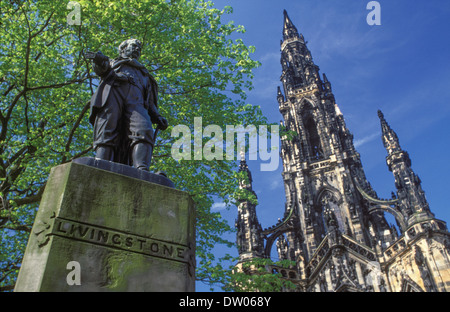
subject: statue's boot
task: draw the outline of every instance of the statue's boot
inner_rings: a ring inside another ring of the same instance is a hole
[[[152,156],[152,147],[150,144],[146,143],[137,143],[133,146],[132,153],[132,157],[133,165],[134,167],[139,169],[148,171],[149,169],[150,164]]]
[[[106,146],[98,146],[96,149],[96,154],[95,159],[111,161],[115,160],[114,159],[114,151],[112,147]]]

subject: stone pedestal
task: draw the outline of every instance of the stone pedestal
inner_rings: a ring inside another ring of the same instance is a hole
[[[187,193],[174,189],[170,181],[163,176],[141,171],[124,165],[86,158],[53,168],[47,183],[29,240],[17,281],[15,291],[56,291],[60,292],[77,291],[194,291],[195,279],[195,214],[193,202]]]

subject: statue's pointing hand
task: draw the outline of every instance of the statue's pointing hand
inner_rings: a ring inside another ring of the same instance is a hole
[[[157,125],[158,123],[158,128],[162,130],[166,130],[168,126],[168,122],[165,117],[160,116],[159,118],[158,116]]]
[[[88,51],[84,52],[84,54],[87,59],[92,59],[94,63],[98,64],[100,65],[103,61],[108,60],[108,57],[104,55],[101,51],[95,52]]]

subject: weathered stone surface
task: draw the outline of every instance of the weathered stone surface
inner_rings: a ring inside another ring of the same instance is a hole
[[[97,168],[91,164],[70,163],[53,168],[48,181],[33,228],[16,285],[15,291],[194,291],[195,241],[195,216],[193,203],[188,194],[170,187],[149,182]],[[72,285],[71,278],[75,271],[69,264],[74,261],[80,265],[80,285]]]

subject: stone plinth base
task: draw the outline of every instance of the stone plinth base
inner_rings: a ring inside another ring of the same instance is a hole
[[[194,291],[195,275],[195,215],[193,203],[188,194],[173,188],[171,182],[164,177],[146,172],[142,173],[126,166],[87,158],[53,168],[47,183],[29,240],[17,281],[15,291],[154,291]],[[141,174],[147,175],[142,179]]]

